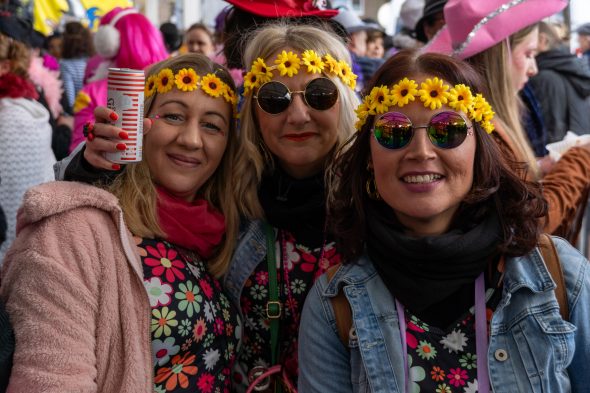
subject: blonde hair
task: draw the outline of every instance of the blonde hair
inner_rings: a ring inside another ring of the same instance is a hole
[[[224,240],[213,257],[208,262],[208,270],[218,278],[227,271],[238,234],[240,213],[250,214],[251,208],[233,192],[233,184],[237,176],[235,163],[238,147],[238,137],[233,122],[228,135],[228,143],[221,162],[215,172],[203,185],[199,191],[200,196],[208,201],[224,215],[226,230]],[[157,193],[146,159],[138,163],[128,164],[124,172],[118,176],[108,190],[118,197],[129,230],[136,236],[152,238],[166,236],[159,224],[156,207],[157,199]],[[159,62],[149,68],[146,77],[159,73],[163,68],[169,68],[175,73],[184,68],[193,68],[200,76],[212,72],[235,91],[235,84],[226,69],[210,60],[204,55],[190,53]],[[157,92],[144,101],[146,116],[150,114]],[[149,137],[149,133],[144,139]]]
[[[302,53],[306,50],[314,50],[320,57],[330,53],[335,59],[345,61],[351,65],[350,55],[345,45],[337,35],[319,27],[308,25],[296,25],[278,22],[267,25],[255,31],[245,38],[248,43],[244,51],[243,63],[249,67],[257,58],[262,58],[270,64],[269,59],[279,51],[285,49],[290,49]],[[264,142],[254,115],[255,111],[253,93],[245,97],[240,117],[240,144],[243,149],[238,160],[239,168],[243,169],[243,176],[237,185],[241,195],[247,198],[257,197],[257,188],[265,168],[274,168],[274,159]],[[356,94],[337,77],[325,73],[324,77],[331,79],[336,85],[339,93],[340,113],[338,128],[338,136],[336,145],[327,158],[326,164],[332,160],[337,150],[354,132],[354,124],[356,120],[356,115],[354,111],[359,103]],[[303,66],[298,72],[306,72]]]
[[[535,177],[539,177],[540,173],[536,158],[521,122],[521,114],[524,109],[523,105],[515,90],[510,71],[510,50],[523,41],[525,37],[537,28],[537,24],[533,24],[515,33],[509,37],[509,43],[505,40],[486,50],[466,60],[476,68],[485,79],[489,91],[486,95],[496,114],[495,121],[506,130],[512,144],[517,149],[516,156],[522,158]]]
[[[0,34],[0,60],[8,60],[10,64],[10,72],[25,78],[28,78],[28,70],[30,62],[30,52],[25,45],[7,36]]]

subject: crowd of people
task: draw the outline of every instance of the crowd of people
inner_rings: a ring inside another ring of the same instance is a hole
[[[115,8],[102,16],[95,34],[78,21],[69,21],[40,45],[38,36],[15,12],[0,13],[0,174],[0,392],[304,392],[583,392],[590,384],[590,263],[575,247],[590,188],[590,143],[579,143],[556,158],[549,155],[545,144],[562,141],[568,131],[590,135],[590,23],[577,28],[581,53],[571,53],[559,29],[546,19],[563,11],[568,1],[405,0],[398,33],[390,38],[376,21],[314,1],[227,0],[230,4],[216,20],[215,30],[197,21],[182,32],[170,21],[156,27],[135,8]],[[125,165],[107,160],[107,154],[126,150],[130,134],[112,124],[121,114],[106,107],[108,69],[113,67],[145,70],[143,160]]]

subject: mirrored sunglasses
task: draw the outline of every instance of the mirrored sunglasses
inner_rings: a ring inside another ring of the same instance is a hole
[[[415,129],[425,128],[429,139],[434,146],[441,149],[450,149],[455,148],[462,144],[468,134],[473,134],[470,130],[473,127],[468,125],[466,120],[457,112],[447,111],[435,114],[430,120],[427,125],[414,126],[409,118],[402,113],[396,112],[388,112],[380,116],[375,122],[372,132],[377,142],[382,146],[388,149],[394,150],[403,148],[409,144],[414,134]]]

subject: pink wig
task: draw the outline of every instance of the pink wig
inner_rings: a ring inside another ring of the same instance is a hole
[[[115,66],[120,68],[143,69],[152,64],[168,58],[168,54],[164,44],[162,36],[159,30],[143,15],[139,13],[133,13],[124,16],[116,22],[114,27],[120,32],[120,47],[118,52],[113,59]],[[107,25],[117,14],[125,9],[120,7],[116,7],[101,18],[101,25]]]

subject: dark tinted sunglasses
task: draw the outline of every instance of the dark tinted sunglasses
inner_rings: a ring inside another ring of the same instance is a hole
[[[334,106],[338,99],[338,89],[334,82],[327,78],[322,77],[311,80],[307,83],[304,90],[300,91],[290,91],[288,87],[282,83],[277,81],[272,81],[264,83],[258,90],[257,95],[253,97],[257,100],[259,106],[264,112],[275,115],[285,111],[291,103],[295,94],[302,94],[306,105],[316,110],[324,111]]]
[[[426,125],[414,126],[409,118],[404,114],[397,112],[388,112],[380,116],[375,123],[372,132],[375,138],[380,145],[390,150],[400,149],[408,145],[412,139],[415,129],[424,128],[431,142],[435,147],[443,149],[450,149],[455,148],[462,144],[468,134],[472,126],[468,126],[466,121],[458,112],[446,111],[435,114]]]

